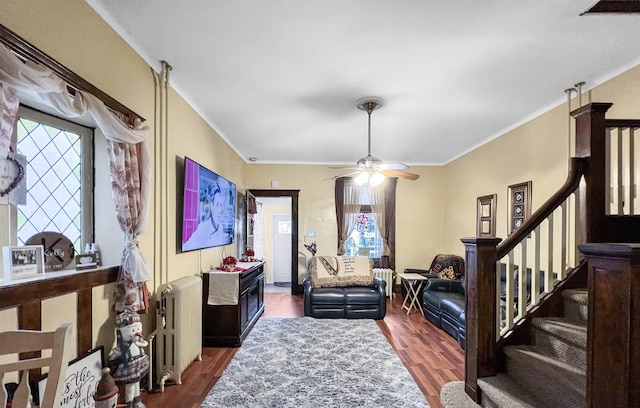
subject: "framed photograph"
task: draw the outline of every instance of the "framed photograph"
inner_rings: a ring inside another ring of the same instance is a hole
[[[44,276],[45,271],[44,262],[44,250],[42,245],[29,245],[25,246],[3,246],[4,274],[5,278],[12,280],[38,276]]]
[[[78,270],[97,268],[98,264],[97,253],[86,253],[88,254],[77,255],[75,256],[76,268]]]
[[[476,237],[496,237],[496,208],[497,194],[478,197],[477,200],[477,228]]]
[[[531,190],[532,184],[531,180],[526,182],[508,186],[508,197],[509,201],[508,205],[509,215],[508,221],[509,227],[509,234],[520,228],[525,221],[531,216]]]
[[[86,354],[70,362],[67,369],[60,407],[70,408],[85,407],[95,407],[95,403],[93,396],[96,390],[102,374],[101,372],[104,365],[104,346],[91,350]],[[48,378],[44,377],[38,381],[38,393],[39,399],[42,399]]]

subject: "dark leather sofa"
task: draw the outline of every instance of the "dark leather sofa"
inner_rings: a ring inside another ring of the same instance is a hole
[[[435,277],[429,279],[423,290],[422,299],[422,308],[426,319],[442,329],[457,340],[461,348],[465,349],[466,337],[466,318],[465,309],[466,305],[465,284],[464,278],[454,280],[440,279]],[[501,263],[500,289],[503,296],[506,292],[506,265]],[[527,267],[527,293],[531,293],[531,269]],[[540,289],[543,290],[544,284],[544,271],[540,271]],[[518,287],[518,274],[515,266],[514,293]],[[504,309],[501,304],[501,313],[504,313]]]
[[[422,308],[426,319],[442,329],[457,340],[464,350],[466,341],[466,319],[465,310],[466,300],[464,288],[464,280],[451,280],[435,278],[430,278],[427,283],[424,289],[422,299]]]
[[[305,316],[320,318],[378,319],[383,319],[386,313],[386,282],[380,278],[374,277],[374,283],[370,286],[354,286],[314,288],[308,275],[303,282],[304,312]]]

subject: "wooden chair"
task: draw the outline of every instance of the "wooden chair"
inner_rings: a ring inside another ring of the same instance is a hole
[[[47,383],[40,406],[42,408],[60,407],[60,400],[64,384],[64,380],[70,357],[65,343],[69,340],[71,332],[71,323],[63,323],[55,331],[47,332],[24,330],[0,332],[0,356],[22,353],[31,353],[51,349],[51,357],[33,357],[9,363],[0,363],[0,383],[4,378],[4,374],[10,372],[19,372],[20,383],[15,392],[12,402],[12,408],[31,408],[31,399],[29,381],[29,370],[49,367]],[[4,386],[0,388],[0,397],[1,407],[6,407],[7,393]]]

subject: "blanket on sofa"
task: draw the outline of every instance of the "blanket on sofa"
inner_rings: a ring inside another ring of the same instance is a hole
[[[367,257],[343,256],[315,256],[310,259],[309,265],[310,267],[309,273],[314,287],[365,286],[373,284],[373,263],[371,259]]]

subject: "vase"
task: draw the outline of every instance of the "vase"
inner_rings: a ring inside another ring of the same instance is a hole
[[[235,270],[236,266],[236,264],[227,264],[223,266],[223,269],[228,272],[233,272]]]

